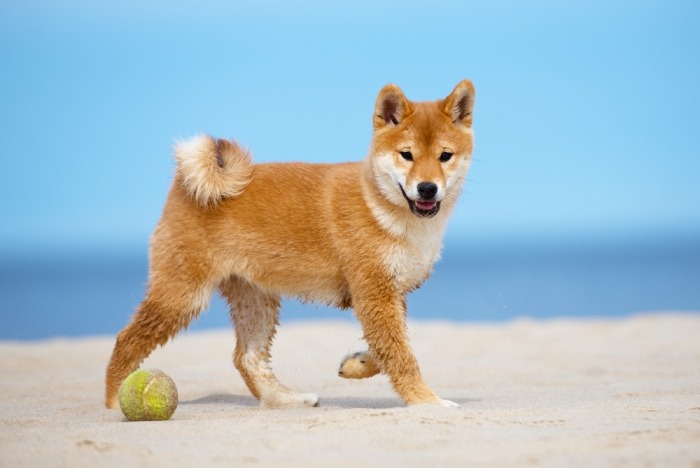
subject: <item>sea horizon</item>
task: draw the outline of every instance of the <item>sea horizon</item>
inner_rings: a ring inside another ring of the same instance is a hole
[[[478,245],[465,248],[453,242],[447,244],[433,274],[419,289],[408,296],[408,320],[443,320],[465,322],[501,322],[518,318],[542,319],[564,317],[619,317],[636,313],[655,311],[700,311],[700,242],[689,239],[681,241],[535,245]],[[114,335],[126,324],[143,297],[147,282],[148,269],[147,248],[124,251],[97,252],[88,250],[38,255],[0,255],[0,310],[3,326],[0,330],[0,340],[22,340],[99,335]],[[320,304],[304,304],[292,299],[284,299],[280,321],[311,320],[355,320],[352,310],[341,310]],[[215,294],[208,309],[202,312],[188,330],[230,327],[228,308],[222,299]]]

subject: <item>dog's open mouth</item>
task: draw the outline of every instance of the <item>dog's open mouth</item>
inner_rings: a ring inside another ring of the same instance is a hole
[[[399,185],[400,189],[404,197],[407,201],[412,212],[416,215],[420,217],[431,217],[437,214],[440,208],[440,202],[432,200],[418,200],[418,201],[410,199],[406,194],[400,183]]]

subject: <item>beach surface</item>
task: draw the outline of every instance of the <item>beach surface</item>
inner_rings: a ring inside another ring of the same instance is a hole
[[[235,341],[231,330],[184,333],[149,357],[142,368],[158,368],[169,374],[177,384],[181,402],[171,420],[159,422],[127,422],[120,411],[103,408],[104,372],[115,337],[102,337],[22,342],[0,341],[0,466],[266,466],[326,467],[331,466],[645,466],[700,467],[700,314],[658,313],[611,319],[517,320],[499,324],[409,322],[409,333],[425,379],[442,397],[461,403],[458,409],[427,406],[405,407],[392,390],[385,375],[355,382],[337,377],[338,364],[345,354],[364,349],[359,326],[348,322],[287,322],[280,327],[273,349],[273,366],[281,381],[295,390],[320,394],[321,407],[299,409],[260,409],[230,362]]]

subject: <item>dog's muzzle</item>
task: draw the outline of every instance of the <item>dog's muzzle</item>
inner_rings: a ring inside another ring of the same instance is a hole
[[[398,184],[402,194],[407,201],[410,209],[416,216],[429,218],[436,215],[440,208],[440,202],[433,199],[438,190],[438,188],[436,184],[429,182],[422,182],[418,184],[418,192],[422,199],[420,200],[413,200],[408,197],[401,184]]]

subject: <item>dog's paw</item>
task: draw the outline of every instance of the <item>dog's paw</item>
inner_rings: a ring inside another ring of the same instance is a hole
[[[448,408],[458,408],[462,407],[459,404],[452,401],[438,398],[432,399],[410,403],[409,402],[409,406],[418,406],[416,407],[425,406],[440,406]]]
[[[449,400],[444,399],[440,399],[439,402],[440,405],[444,407],[453,408],[458,408],[461,406],[457,403]]]
[[[271,408],[282,408],[305,407],[317,407],[321,404],[318,395],[310,393],[278,392],[262,394],[260,402],[262,407]]]
[[[341,378],[356,379],[360,379],[372,377],[380,372],[380,368],[369,354],[368,352],[356,352],[345,357],[341,362],[338,374]]]
[[[110,409],[114,409],[119,408],[119,402],[118,397],[114,396],[116,397],[110,397],[106,399],[105,404],[106,408]]]

